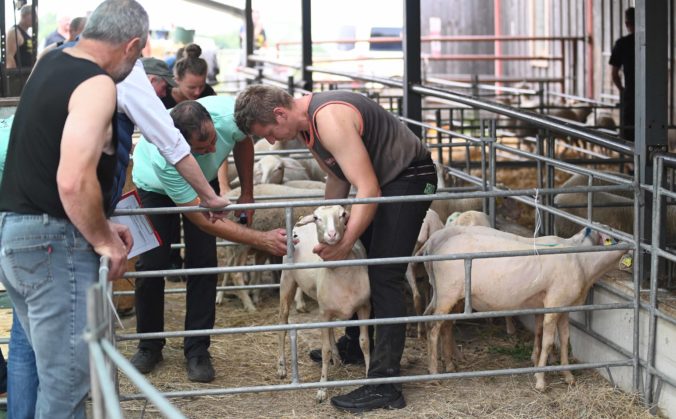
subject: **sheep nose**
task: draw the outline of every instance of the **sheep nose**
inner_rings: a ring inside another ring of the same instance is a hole
[[[331,231],[327,231],[327,235],[329,239],[334,239],[336,236],[337,232],[334,230],[329,230]]]

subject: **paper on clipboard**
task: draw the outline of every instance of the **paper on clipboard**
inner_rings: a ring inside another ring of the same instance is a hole
[[[159,235],[152,225],[148,217],[144,215],[134,215],[132,216],[117,216],[111,217],[111,221],[128,227],[132,235],[134,243],[132,248],[128,255],[128,260],[140,254],[159,246],[161,242]],[[123,194],[116,207],[117,210],[128,209],[136,209],[141,208],[140,199],[135,189],[127,193]]]

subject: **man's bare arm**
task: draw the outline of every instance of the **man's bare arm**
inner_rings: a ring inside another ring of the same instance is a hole
[[[254,151],[253,141],[249,136],[247,138],[236,143],[233,149],[233,154],[235,163],[240,181],[241,189],[240,196],[237,203],[254,203],[253,190],[253,173]],[[247,224],[250,225],[253,219],[254,210],[246,210]]]
[[[280,256],[286,254],[286,233],[284,229],[276,229],[265,232],[252,229],[227,219],[211,223],[198,213],[192,212],[184,214],[188,219],[199,228],[205,232],[224,239],[248,245],[275,255]],[[190,202],[182,204],[178,204],[178,206],[193,206],[197,205],[197,199]]]
[[[16,28],[12,28],[7,32],[6,45],[6,69],[15,68],[17,67],[14,56],[15,56],[17,49],[17,37],[21,37],[21,35],[17,33]],[[21,40],[21,38],[18,39]]]
[[[212,187],[210,186],[197,162],[192,154],[189,154],[174,165],[177,170],[186,181],[190,184],[201,199],[200,206],[212,209],[219,209],[231,204],[228,200],[216,194]]]
[[[357,189],[356,198],[375,197],[381,196],[381,191],[370,158],[359,133],[360,129],[360,120],[356,112],[352,108],[342,105],[337,104],[326,106],[317,113],[317,124],[322,145],[333,155],[349,183]],[[329,260],[345,259],[354,244],[372,221],[377,208],[377,204],[361,204],[352,206],[352,212],[343,239],[336,246],[320,246],[318,254],[324,259]],[[327,181],[327,189],[332,188],[343,193],[338,186],[330,185]]]
[[[111,142],[112,130],[111,120],[115,106],[115,86],[109,77],[101,75],[90,78],[79,85],[73,92],[69,101],[68,114],[62,135],[60,160],[57,172],[57,185],[61,201],[69,219],[100,255],[110,257],[111,263],[109,277],[114,278],[121,276],[125,270],[127,251],[125,244],[120,238],[125,236],[124,232],[117,230],[106,220],[102,205],[102,194],[96,172],[101,153],[105,150],[114,156],[115,152]]]

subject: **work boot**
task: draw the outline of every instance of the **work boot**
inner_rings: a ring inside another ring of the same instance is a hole
[[[188,358],[187,363],[188,380],[195,382],[207,383],[213,381],[215,376],[215,372],[212,364],[210,355],[201,355]]]
[[[359,342],[353,342],[347,335],[343,335],[336,343],[339,355],[343,364],[348,364],[363,365],[365,361],[364,356],[358,343]],[[309,355],[312,360],[318,363],[322,363],[322,356],[321,349],[314,349],[310,351]]]
[[[359,413],[379,409],[400,409],[405,407],[406,403],[402,393],[390,384],[382,384],[380,385],[365,385],[347,394],[333,397],[331,399],[331,404],[336,408],[354,413]]]
[[[137,370],[143,374],[146,374],[152,371],[159,362],[163,360],[163,358],[161,350],[154,350],[147,348],[138,348],[138,350],[131,359],[131,363]]]

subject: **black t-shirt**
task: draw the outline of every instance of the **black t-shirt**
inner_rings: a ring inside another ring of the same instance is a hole
[[[28,68],[32,67],[34,63],[33,58],[33,40],[28,33],[18,26],[13,26],[21,35],[24,41],[18,48],[14,56],[15,62],[17,68]]]
[[[171,93],[172,89],[172,86],[167,86],[166,95],[161,100],[166,109],[170,109],[176,106],[177,104]],[[216,95],[216,93],[210,85],[206,84],[204,89],[198,98],[201,98],[209,96]]]
[[[67,218],[58,190],[56,178],[60,160],[62,134],[68,114],[68,104],[73,91],[83,82],[98,75],[108,75],[105,71],[93,62],[66,54],[61,48],[48,53],[38,62],[22,92],[11,129],[4,174],[0,188],[0,211],[14,212],[22,214],[46,214],[59,218]],[[101,187],[104,209],[107,213],[111,210],[110,206],[114,173],[117,162],[116,154],[109,155],[102,153],[97,166],[97,177]],[[113,146],[117,148],[116,127],[113,123]],[[112,122],[115,113],[111,113],[110,117]]]
[[[610,65],[621,68],[624,74],[625,90],[625,95],[634,96],[635,78],[635,34],[630,34],[617,40],[613,48],[609,62]]]

